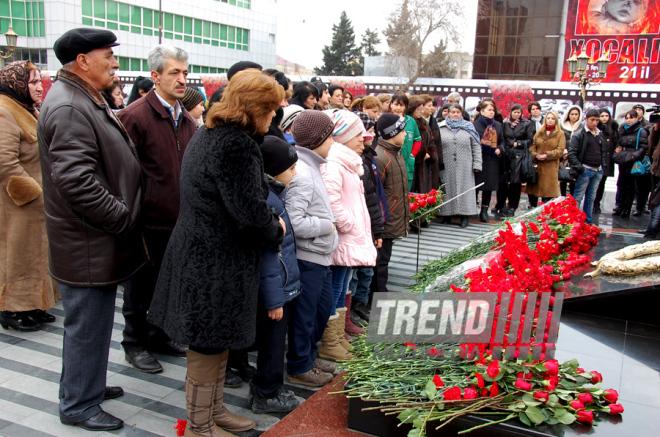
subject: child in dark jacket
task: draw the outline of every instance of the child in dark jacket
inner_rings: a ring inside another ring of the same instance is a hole
[[[257,339],[258,347],[257,370],[251,383],[252,411],[259,414],[292,411],[300,404],[291,391],[282,389],[284,372],[285,341],[295,304],[295,299],[301,292],[300,274],[297,263],[295,238],[285,204],[285,190],[296,172],[297,152],[287,142],[275,136],[266,136],[261,146],[264,163],[264,170],[268,178],[270,190],[267,203],[271,210],[279,215],[286,225],[285,237],[281,247],[263,249],[261,256],[261,273],[257,319]]]

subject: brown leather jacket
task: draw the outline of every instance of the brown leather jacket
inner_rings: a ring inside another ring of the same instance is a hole
[[[143,182],[143,195],[141,213],[141,221],[148,229],[170,230],[174,228],[179,214],[180,194],[179,184],[181,164],[186,147],[196,131],[195,121],[181,105],[182,112],[176,130],[171,115],[161,102],[153,89],[143,98],[138,100],[119,112],[118,116],[135,145],[144,177]]]
[[[42,170],[47,230],[49,242],[49,272],[58,282],[77,287],[91,287],[109,285],[123,282],[132,276],[145,262],[143,243],[139,232],[134,229],[139,216],[141,189],[141,173],[136,151],[125,129],[98,92],[78,76],[62,69],[57,81],[52,87],[41,109],[37,132]]]

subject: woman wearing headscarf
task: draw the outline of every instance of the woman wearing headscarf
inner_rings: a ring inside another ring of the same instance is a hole
[[[53,322],[55,317],[44,311],[53,307],[58,297],[48,272],[48,244],[46,234],[41,171],[37,139],[37,121],[38,113],[34,106],[42,102],[41,73],[31,61],[16,61],[0,69],[0,301],[0,323],[4,329],[12,328],[21,331],[34,331],[40,329],[39,323]]]
[[[451,104],[446,118],[439,125],[442,138],[442,146],[445,165],[444,169],[441,173],[441,177],[444,183],[445,198],[452,199],[475,186],[475,172],[480,172],[482,168],[482,155],[479,136],[472,123],[464,120],[462,108],[457,104]],[[478,211],[472,195],[464,195],[439,209],[439,215],[444,216],[444,223],[450,223],[453,216],[459,216],[461,220],[461,227],[468,227],[468,216],[475,215]]]
[[[476,184],[484,183],[479,189],[482,193],[481,210],[479,218],[482,222],[489,222],[488,211],[492,195],[492,192],[498,190],[500,175],[500,160],[504,152],[504,138],[502,126],[495,118],[498,114],[494,101],[491,99],[483,99],[476,108],[478,114],[473,123],[476,130],[480,137],[481,148],[482,152],[482,171],[476,175]]]

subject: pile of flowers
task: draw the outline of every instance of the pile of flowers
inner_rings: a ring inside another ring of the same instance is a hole
[[[405,344],[405,353],[389,360],[381,353],[383,345],[367,344],[364,336],[354,343],[354,358],[341,366],[352,383],[346,395],[382,402],[378,409],[388,413],[397,413],[400,422],[412,424],[413,428],[409,436],[423,437],[428,423],[439,422],[438,429],[456,418],[468,414],[487,414],[495,419],[487,424],[502,422],[516,418],[528,426],[545,424],[593,423],[595,413],[619,414],[624,410],[617,402],[617,391],[601,389],[602,376],[597,372],[585,372],[574,359],[560,365],[556,360],[544,360],[548,346],[548,334],[553,315],[554,297],[550,296],[548,306],[541,308],[542,294],[553,293],[553,285],[570,277],[570,269],[589,262],[585,252],[596,244],[600,232],[598,228],[584,223],[584,216],[571,196],[545,205],[533,214],[520,218],[515,225],[507,222],[492,237],[488,250],[484,251],[485,241],[464,248],[466,253],[477,253],[478,262],[455,255],[453,265],[443,263],[444,274],[423,289],[428,292],[492,292],[498,295],[490,344],[426,345]],[[517,294],[523,295],[520,323],[513,324],[510,318]],[[506,335],[496,343],[496,327],[501,313],[506,315]],[[523,339],[524,317],[533,316],[531,335]],[[534,360],[529,352],[534,349],[542,351],[540,360]],[[508,307],[500,308],[502,302],[508,302]]]
[[[442,203],[443,196],[441,191],[433,190],[426,194],[420,194],[410,193],[408,197],[410,213],[410,220],[412,221],[425,218]]]

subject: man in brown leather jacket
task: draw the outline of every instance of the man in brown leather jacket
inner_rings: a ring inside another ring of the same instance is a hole
[[[85,28],[67,31],[54,43],[54,51],[63,66],[42,107],[38,123],[38,139],[43,177],[43,187],[49,248],[49,269],[52,277],[58,282],[65,314],[59,413],[62,423],[96,431],[104,431],[122,428],[123,421],[103,411],[100,406],[104,399],[121,396],[124,391],[119,387],[105,387],[110,342],[112,333],[117,285],[129,279],[146,261],[140,233],[135,228],[140,210],[141,174],[137,153],[126,130],[107,105],[100,92],[112,84],[114,72],[119,66],[111,48],[119,44],[111,31]]]
[[[164,332],[146,321],[146,317],[154,292],[164,252],[178,217],[180,198],[179,184],[181,164],[185,150],[196,129],[196,123],[179,101],[185,95],[188,55],[183,49],[168,45],[158,45],[151,50],[148,59],[155,88],[143,98],[136,101],[117,114],[136,147],[143,173],[143,193],[140,225],[149,254],[150,264],[124,284],[123,311],[125,322],[122,345],[126,353],[126,359],[139,371],[150,373],[162,372],[162,367],[151,351],[180,356],[185,356],[185,348],[169,339]]]

